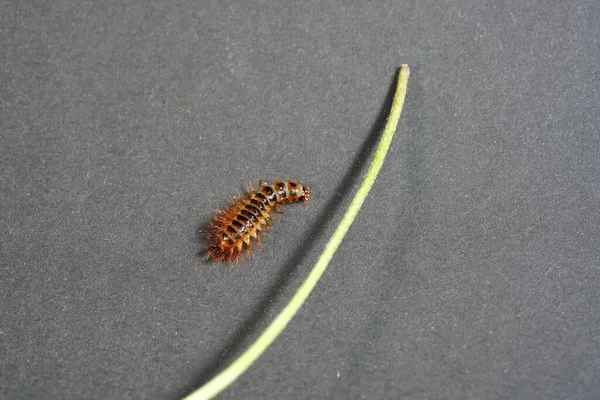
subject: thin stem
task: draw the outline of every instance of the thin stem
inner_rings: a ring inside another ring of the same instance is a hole
[[[211,399],[231,384],[252,365],[284,329],[305,301],[322,275],[331,259],[356,216],[369,192],[380,170],[394,134],[400,117],[404,102],[409,74],[409,65],[401,65],[397,86],[388,120],[374,158],[362,183],[344,216],[309,275],[286,306],[253,344],[237,359],[230,366],[200,388],[186,397],[185,400]]]

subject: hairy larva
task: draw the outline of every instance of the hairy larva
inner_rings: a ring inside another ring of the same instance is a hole
[[[292,180],[285,182],[277,180],[269,184],[262,180],[259,184],[259,190],[254,190],[250,184],[247,193],[235,199],[231,205],[217,214],[210,223],[208,237],[209,243],[206,247],[206,251],[210,259],[217,261],[237,262],[242,256],[244,252],[251,253],[251,237],[259,244],[261,244],[257,234],[271,224],[272,218],[271,213],[278,210],[284,204],[309,201],[310,195],[310,189]]]

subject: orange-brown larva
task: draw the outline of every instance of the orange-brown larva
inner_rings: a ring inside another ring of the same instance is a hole
[[[259,184],[259,190],[254,190],[250,184],[246,194],[234,200],[232,205],[218,212],[209,225],[208,239],[209,243],[205,249],[210,259],[217,261],[237,262],[242,256],[244,252],[251,253],[251,237],[260,245],[260,241],[257,235],[267,226],[271,224],[271,213],[279,208],[284,204],[309,201],[310,195],[310,189],[292,180],[285,182],[277,180],[269,184],[262,180]]]

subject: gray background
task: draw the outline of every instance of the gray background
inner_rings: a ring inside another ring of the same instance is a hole
[[[176,399],[206,381],[243,351],[281,309],[313,265],[365,173],[388,113],[397,69],[404,62],[411,66],[408,96],[398,133],[372,192],[314,293],[280,338],[248,372],[222,394],[222,398],[401,398],[412,399],[517,398],[598,398],[600,391],[600,160],[599,69],[600,8],[598,1],[389,1],[385,2],[153,1],[2,1],[0,11],[0,398]],[[293,177],[313,188],[312,202],[289,207],[279,218],[254,256],[229,269],[199,257],[206,221],[250,181]]]

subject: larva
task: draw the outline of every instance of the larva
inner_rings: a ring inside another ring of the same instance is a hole
[[[292,180],[285,182],[276,180],[270,184],[260,180],[258,190],[254,190],[250,184],[246,194],[234,200],[232,205],[218,212],[209,225],[208,239],[209,243],[206,247],[206,251],[210,259],[217,261],[238,262],[244,252],[251,253],[251,237],[259,244],[261,244],[257,234],[270,225],[272,220],[271,213],[278,210],[282,205],[297,202],[308,202],[310,197],[310,189]]]

